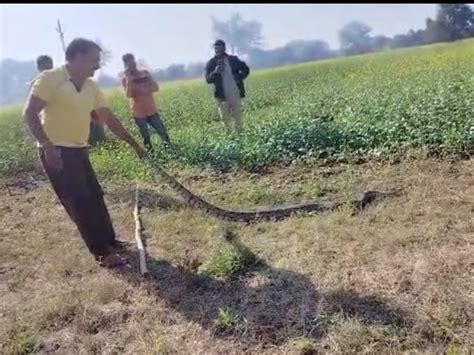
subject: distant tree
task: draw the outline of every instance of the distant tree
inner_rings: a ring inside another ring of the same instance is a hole
[[[415,31],[411,29],[407,34],[395,35],[390,42],[390,48],[398,48],[414,46],[419,45],[426,43],[426,30],[419,30]]]
[[[426,28],[423,34],[424,39],[424,43],[429,43],[427,44],[439,42],[450,41],[450,35],[446,27],[442,25],[437,21],[427,17],[426,22]]]
[[[408,37],[404,34],[398,34],[394,36],[390,42],[390,48],[399,48],[406,47],[408,43],[407,38]]]
[[[168,75],[173,79],[179,79],[184,78],[186,73],[185,68],[186,67],[182,64],[171,64],[167,69]]]
[[[98,78],[97,81],[101,87],[115,87],[119,85],[119,81],[117,79],[106,74],[101,73]]]
[[[262,47],[263,37],[261,31],[262,26],[260,22],[254,21],[245,21],[239,13],[234,13],[229,20],[221,21],[212,17],[212,29],[213,33],[216,37],[224,40],[228,46],[232,54],[238,53],[239,55],[248,54],[250,50]]]
[[[251,66],[256,68],[269,67],[274,66],[270,62],[270,57],[271,50],[265,50],[257,48],[249,50],[249,63]]]
[[[0,61],[0,104],[3,105],[14,103],[26,98],[31,81],[37,74],[35,61],[29,61],[25,62],[12,59],[7,59]]]
[[[419,30],[415,31],[411,29],[410,30],[407,35],[408,37],[408,41],[410,46],[414,46],[424,44],[425,40],[424,35],[424,30]]]
[[[291,52],[291,60],[294,62],[302,62],[325,58],[331,55],[331,51],[328,44],[326,42],[319,40],[296,40],[288,43],[284,48]]]
[[[372,50],[372,43],[370,33],[372,30],[370,26],[361,22],[356,21],[352,21],[343,27],[339,32],[339,39],[341,44],[341,48],[344,54],[358,54],[368,52]]]
[[[371,49],[376,51],[378,50],[382,50],[388,48],[390,45],[392,40],[388,37],[381,35],[377,36],[376,36],[371,39],[372,44],[371,45]]]
[[[270,67],[317,60],[335,56],[335,52],[331,50],[329,46],[325,41],[317,40],[298,40],[289,42],[284,46],[269,50],[257,49],[252,49],[249,54],[249,63],[254,67]]]
[[[202,76],[204,72],[205,68],[205,63],[199,63],[201,62],[197,63],[191,63],[186,66],[186,77],[189,78],[196,78]]]
[[[162,81],[167,81],[183,79],[187,76],[186,75],[185,65],[181,64],[173,64],[164,69],[160,70],[160,69],[156,70],[153,75],[157,80]]]
[[[460,39],[472,36],[474,25],[474,15],[470,5],[459,3],[450,3],[448,4],[439,4],[436,17],[436,21],[440,27],[444,29],[447,33],[448,38],[452,41],[458,39]]]

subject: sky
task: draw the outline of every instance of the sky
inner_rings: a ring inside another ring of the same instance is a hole
[[[122,70],[121,55],[127,52],[133,53],[151,68],[164,68],[173,63],[205,62],[213,54],[211,45],[214,39],[210,18],[228,19],[232,13],[239,12],[245,20],[256,20],[261,22],[265,48],[273,48],[297,39],[320,39],[326,41],[334,49],[339,47],[337,32],[345,24],[354,20],[365,22],[373,28],[373,34],[392,36],[413,29],[423,28],[427,17],[435,17],[436,4],[164,4],[49,4],[45,5],[27,4],[2,5],[0,7],[0,59],[34,60],[39,54],[48,54],[53,57],[56,65],[63,64],[64,57],[56,27],[57,19],[61,20],[67,42],[78,36],[100,41],[112,54],[111,61],[102,69],[105,73],[115,76]]]

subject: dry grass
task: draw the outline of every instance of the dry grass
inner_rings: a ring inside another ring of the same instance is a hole
[[[88,254],[72,224],[46,183],[30,190],[18,185],[3,189],[0,205],[0,325],[1,353],[215,353],[384,353],[467,353],[473,349],[474,242],[474,167],[472,161],[448,163],[431,160],[417,160],[396,165],[367,165],[330,168],[294,166],[268,172],[264,175],[237,174],[215,175],[200,171],[179,172],[179,178],[194,191],[223,206],[243,208],[289,201],[298,201],[334,194],[348,196],[364,188],[381,189],[405,186],[408,194],[370,207],[356,217],[346,210],[319,216],[295,216],[279,223],[267,222],[249,225],[225,223],[187,208],[175,198],[173,192],[163,186],[147,187],[146,200],[142,211],[152,276],[143,280],[136,269],[117,273],[98,268]],[[250,265],[236,278],[219,278],[202,271],[230,243],[221,236],[230,229],[237,237],[232,249],[259,257],[262,262]],[[104,183],[109,207],[118,232],[132,243],[134,224],[132,212],[133,186],[116,186]]]

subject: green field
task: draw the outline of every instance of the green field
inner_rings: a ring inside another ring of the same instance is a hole
[[[211,167],[218,169],[241,168],[254,169],[271,164],[304,159],[347,161],[363,158],[391,159],[409,154],[414,151],[422,151],[427,154],[450,154],[465,155],[472,150],[474,139],[472,119],[474,115],[474,40],[365,55],[253,72],[247,83],[248,98],[244,102],[246,130],[244,136],[239,138],[226,135],[217,114],[217,109],[212,97],[212,88],[202,79],[179,83],[164,84],[157,97],[176,149],[168,155],[160,153],[159,158],[162,163],[174,163],[182,166]],[[0,172],[7,172],[31,166],[33,157],[32,142],[24,136],[19,107],[0,112]],[[122,146],[112,143],[97,150],[95,157],[99,169],[105,173],[127,174],[137,169]],[[139,137],[138,132],[134,125],[123,92],[119,90],[110,92],[111,105],[123,122]],[[118,159],[108,159],[110,152]]]

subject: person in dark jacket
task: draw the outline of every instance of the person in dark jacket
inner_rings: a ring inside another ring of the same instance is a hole
[[[206,82],[214,85],[215,89],[214,95],[218,104],[219,113],[228,131],[232,132],[232,123],[237,133],[241,133],[243,129],[242,115],[241,110],[241,99],[245,97],[245,89],[243,81],[248,77],[250,70],[246,63],[241,60],[236,56],[226,54],[226,46],[224,40],[217,40],[214,44],[215,56],[208,61],[206,65]]]

